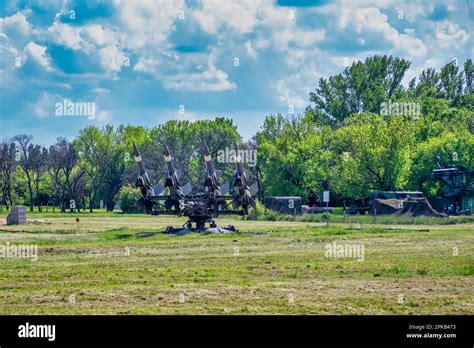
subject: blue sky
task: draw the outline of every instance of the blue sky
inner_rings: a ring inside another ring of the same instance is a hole
[[[297,114],[309,104],[308,95],[317,85],[318,79],[340,72],[346,64],[377,54],[390,54],[410,60],[412,64],[404,83],[428,67],[440,67],[455,58],[462,64],[466,58],[473,56],[473,1],[293,1],[289,0],[269,1],[250,0],[230,1],[159,1],[145,0],[108,1],[0,0],[0,136],[4,138],[23,133],[32,134],[37,142],[49,146],[58,136],[74,137],[80,128],[90,125],[102,126],[108,123],[152,126],[174,119],[196,120],[221,116],[233,118],[244,138],[249,138],[257,131],[266,115],[274,113],[288,114],[292,105]],[[95,117],[60,117],[55,115],[55,105],[64,101],[96,103]]]

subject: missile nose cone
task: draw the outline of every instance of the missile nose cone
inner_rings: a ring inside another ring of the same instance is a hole
[[[164,147],[164,157],[166,162],[170,165],[171,165],[172,157],[172,156],[167,144],[165,142]]]
[[[135,157],[141,156],[140,155],[137,145],[134,143],[133,144],[133,152]]]
[[[168,156],[170,155],[170,151],[167,144],[165,142],[164,147],[164,153],[167,157]]]
[[[211,156],[209,150],[209,149],[206,142],[203,142],[204,152],[204,158],[205,162],[210,162],[211,160]]]
[[[209,149],[207,144],[204,140],[203,142],[204,154],[207,155],[209,155]]]
[[[134,142],[133,145],[133,152],[135,161],[139,167],[139,171],[142,172],[144,172],[144,170],[141,163],[142,159],[140,153],[136,144]]]
[[[133,150],[135,162],[139,173],[141,175],[145,174],[145,170],[143,165],[141,156],[139,152],[138,148],[134,142],[133,144]]]

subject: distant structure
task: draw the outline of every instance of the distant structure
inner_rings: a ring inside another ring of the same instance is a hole
[[[354,201],[351,204],[349,208],[349,214],[353,215],[355,214],[359,214],[363,215],[371,210],[374,204],[377,199],[382,200],[401,200],[408,199],[423,198],[424,196],[423,192],[417,191],[375,191],[370,193],[368,198],[368,202],[366,204],[366,200],[360,200],[360,202]]]
[[[12,208],[11,206],[11,211],[7,216],[7,225],[14,225],[25,224],[27,223],[26,208],[25,206],[13,206]]]
[[[274,211],[279,213],[286,214],[298,215],[302,214],[302,197],[290,196],[292,197],[265,197],[264,204],[266,208]]]
[[[472,183],[472,178],[474,174],[474,171],[464,167],[464,166],[441,168],[439,165],[439,160],[437,157],[438,168],[432,171],[434,177],[438,179],[443,185],[439,191],[437,196],[432,202],[433,207],[439,211],[442,211],[450,215],[465,214],[470,214],[472,210],[474,202],[474,187]]]
[[[434,210],[426,197],[417,197],[415,198],[408,198],[398,199],[394,198],[386,199],[375,198],[371,205],[371,209],[368,214],[374,216],[381,215],[406,216],[420,216],[443,217],[447,215]]]

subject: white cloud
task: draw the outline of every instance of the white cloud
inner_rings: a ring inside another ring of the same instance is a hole
[[[29,42],[25,48],[25,52],[30,56],[47,71],[52,71],[50,59],[49,58],[46,54],[47,47],[39,45],[34,42]]]
[[[47,70],[52,66],[51,56],[50,44],[56,44],[87,55],[87,64],[103,67],[103,72],[63,73],[56,68],[54,73],[70,79],[71,87],[77,82],[88,84],[95,98],[114,99],[115,95],[97,87],[103,79],[118,78],[126,56],[131,58],[134,73],[146,73],[162,83],[163,88],[182,91],[203,92],[232,91],[238,88],[223,67],[230,66],[234,56],[248,60],[240,69],[259,68],[263,72],[247,83],[256,84],[273,96],[286,108],[290,104],[302,109],[308,102],[308,93],[316,87],[319,79],[343,71],[345,54],[348,64],[375,54],[388,54],[408,59],[413,63],[406,76],[412,75],[433,64],[442,65],[454,56],[461,58],[470,53],[467,48],[471,34],[466,23],[466,10],[451,0],[446,0],[457,20],[438,22],[429,19],[438,6],[428,3],[391,0],[364,0],[356,1],[342,0],[321,6],[304,8],[279,6],[273,0],[244,0],[228,1],[204,0],[195,5],[189,5],[189,1],[113,0],[107,4],[114,7],[111,16],[94,18],[73,25],[60,22],[61,14],[67,14],[69,3],[64,2],[53,24],[41,27],[28,22],[30,10],[23,10],[10,17],[0,18],[0,68],[2,80],[17,79],[13,66],[15,57],[32,58]],[[172,41],[176,29],[183,25],[196,30],[194,34],[207,47],[202,51],[181,54],[174,49],[178,43]],[[351,51],[341,48],[341,36],[352,39],[358,47]],[[379,40],[392,47],[375,49],[372,40]],[[108,119],[112,113],[116,117],[115,111],[104,110],[102,120]],[[53,82],[49,80],[41,84],[44,88],[62,88],[57,86],[51,87]],[[403,22],[397,22],[398,11],[403,11]],[[181,10],[186,11],[182,24],[179,16]],[[339,30],[344,35],[332,35]],[[42,115],[40,107],[35,114]],[[125,79],[119,83],[129,83]]]
[[[355,33],[360,34],[366,32],[382,34],[386,40],[392,44],[396,50],[403,52],[415,57],[422,56],[427,53],[427,49],[422,40],[414,36],[413,33],[403,34],[400,33],[388,23],[388,17],[380,12],[380,9],[373,7],[368,7],[364,8],[344,8],[340,9],[338,21],[339,29],[345,29],[347,28],[355,31]]]
[[[457,24],[449,21],[443,21],[436,26],[436,32],[435,36],[437,41],[436,42],[437,47],[443,49],[451,47],[461,47],[468,42],[469,38],[469,34]]]
[[[317,43],[322,42],[325,38],[325,32],[323,29],[317,30],[302,30],[296,27],[292,28],[286,28],[285,30],[279,31],[277,35],[274,35],[274,39],[276,46],[279,50],[286,50],[291,43],[297,47],[308,48],[312,47]]]
[[[89,38],[94,44],[98,46],[113,45],[117,44],[117,36],[115,32],[101,25],[95,24],[89,24],[84,29],[84,33],[85,37]]]
[[[110,77],[116,78],[116,73],[122,69],[126,56],[120,47],[119,37],[114,30],[97,24],[91,24],[80,27],[73,26],[72,25],[56,22],[47,29],[48,37],[54,42],[74,50],[82,51],[91,56],[97,56],[101,66]]]
[[[251,58],[256,59],[258,54],[269,46],[270,42],[268,39],[265,39],[261,37],[258,38],[253,40],[249,40],[244,43],[245,50],[247,55]]]
[[[185,8],[183,0],[171,1],[154,1],[138,0],[134,1],[122,0],[115,0],[114,4],[116,8],[115,10],[118,15],[117,23],[120,28],[120,34],[124,47],[132,50],[145,49],[150,49],[160,51],[166,43],[168,36],[171,32],[173,23],[178,17],[180,9]]]
[[[314,28],[311,30],[299,28],[296,24],[297,10],[292,8],[276,6],[273,2],[263,0],[227,1],[216,4],[216,2],[211,0],[203,0],[201,9],[192,12],[192,16],[201,26],[207,32],[217,36],[227,41],[237,39],[243,34],[255,33],[267,29],[271,36],[263,40],[258,40],[264,45],[259,47],[258,43],[245,43],[246,52],[250,57],[255,58],[257,49],[267,47],[269,38],[279,52],[287,50],[289,45],[294,45],[298,47],[309,47],[326,39],[324,29],[318,28]]]
[[[212,0],[203,0],[201,3],[203,8],[192,12],[193,18],[202,26],[205,31],[212,34],[216,34],[221,27],[225,25],[229,28],[234,29],[241,33],[249,33],[253,31],[255,26],[259,21],[259,13],[265,4],[265,2],[254,0],[225,1],[217,3]]]
[[[293,107],[300,108],[304,107],[308,103],[300,96],[295,94],[295,90],[288,86],[288,81],[279,80],[274,83],[272,87],[278,95],[280,103],[287,106],[293,105]]]
[[[246,41],[244,44],[246,51],[247,55],[250,57],[254,59],[256,59],[256,52],[252,45],[253,44],[249,41]]]
[[[15,31],[23,35],[23,36],[27,36],[31,34],[32,30],[32,26],[27,20],[25,14],[31,13],[31,10],[26,10],[21,12],[17,12],[16,14],[9,17],[0,18],[0,31],[7,33],[11,31]]]
[[[236,84],[230,81],[227,73],[219,69],[215,66],[214,61],[219,60],[219,54],[217,49],[207,53],[197,53],[179,56],[162,54],[159,59],[148,56],[144,56],[140,58],[133,68],[134,71],[146,73],[151,75],[156,79],[162,81],[162,86],[167,89],[173,89],[183,91],[194,91],[207,92],[231,90],[237,88]]]
[[[232,82],[228,81],[228,74],[218,69],[217,69],[211,62],[205,71],[196,73],[188,73],[166,76],[163,80],[163,86],[168,89],[192,91],[211,91],[215,92],[236,89],[236,84]]]
[[[110,95],[110,90],[109,90],[105,88],[97,87],[93,89],[94,94],[97,96],[103,96]]]
[[[82,30],[83,32],[83,27],[77,27],[69,25],[64,23],[54,22],[47,30],[48,35],[51,40],[56,43],[65,47],[69,48],[73,50],[81,50],[87,53],[91,52],[94,47],[91,43],[87,42],[81,35]]]
[[[55,101],[58,97],[46,92],[43,92],[40,97],[32,106],[33,111],[37,118],[42,119],[46,118],[46,117],[54,115],[55,108],[54,107]]]
[[[111,45],[100,49],[98,53],[99,55],[102,67],[113,72],[117,72],[121,70],[126,57],[120,49],[115,45]]]
[[[142,72],[154,75],[157,72],[159,64],[160,64],[159,60],[155,59],[156,58],[147,57],[141,56],[143,57],[140,57],[137,63],[133,68],[134,71]]]

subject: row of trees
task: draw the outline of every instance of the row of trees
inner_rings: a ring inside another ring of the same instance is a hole
[[[124,160],[127,152],[123,140],[123,135],[133,131],[133,127],[119,127],[115,132],[110,125],[101,130],[94,127],[89,127],[81,131],[79,136],[72,142],[60,137],[49,149],[33,143],[33,137],[29,135],[19,135],[4,141],[1,147],[0,160],[1,187],[3,202],[7,207],[19,202],[29,205],[32,212],[35,205],[41,210],[43,205],[50,204],[60,206],[63,212],[67,209],[78,210],[85,207],[86,198],[89,198],[89,206],[92,211],[98,193],[101,189],[101,197],[112,209],[115,196],[121,186],[121,179],[127,164]]]
[[[60,206],[62,211],[88,209],[92,212],[102,199],[108,210],[112,210],[118,198],[117,196],[122,186],[135,183],[136,173],[131,144],[135,143],[140,147],[150,178],[156,182],[163,178],[165,165],[163,157],[164,144],[167,143],[174,152],[181,179],[184,183],[188,182],[195,187],[203,182],[204,166],[201,149],[202,141],[206,141],[213,151],[241,142],[241,138],[232,120],[218,118],[214,120],[205,120],[192,123],[187,121],[171,121],[151,129],[137,126],[122,125],[115,129],[109,125],[101,129],[91,126],[82,129],[73,141],[60,137],[49,149],[33,144],[33,137],[28,135],[19,135],[4,141],[1,146],[0,163],[1,187],[3,202],[7,207],[19,202],[29,204],[31,212],[36,205],[40,211],[45,204]],[[232,167],[230,163],[218,163],[217,167],[223,171],[224,177],[229,178],[232,174]]]
[[[456,61],[446,64],[439,72],[431,68],[424,71],[405,88],[401,83],[411,63],[399,58],[374,56],[363,62],[356,62],[341,73],[326,79],[320,79],[319,85],[310,96],[311,103],[303,115],[288,119],[280,115],[267,116],[262,131],[255,135],[266,195],[301,195],[309,204],[319,201],[324,187],[329,188],[335,197],[341,200],[366,198],[372,190],[421,190],[428,196],[435,196],[440,184],[433,179],[432,171],[437,165],[434,160],[440,156],[440,166],[455,165],[473,169],[474,137],[474,95],[472,82],[474,70],[471,59],[466,60],[461,71]],[[388,112],[381,112],[383,107],[388,105]]]
[[[153,182],[160,180],[164,173],[165,164],[162,155],[165,142],[170,146],[177,161],[182,183],[189,182],[197,191],[201,189],[204,172],[201,142],[206,140],[215,160],[218,149],[232,148],[235,142],[245,149],[256,150],[258,155],[257,166],[249,168],[253,177],[258,175],[262,184],[261,195],[299,195],[310,205],[320,201],[322,190],[329,189],[338,200],[365,198],[373,190],[391,190],[398,189],[421,190],[429,196],[435,195],[439,185],[430,174],[435,167],[434,157],[441,157],[441,165],[453,164],[473,168],[474,138],[474,95],[472,81],[474,70],[469,58],[460,70],[456,62],[450,62],[439,71],[430,68],[424,71],[405,88],[401,83],[410,64],[404,59],[375,55],[364,62],[356,62],[339,74],[319,81],[319,85],[310,96],[311,103],[302,115],[295,116],[271,115],[267,116],[262,127],[253,138],[244,144],[232,120],[221,118],[193,122],[173,120],[153,128],[128,126],[85,127],[72,142],[61,137],[48,149],[34,143],[30,135],[20,135],[3,141],[0,147],[0,187],[4,205],[20,203],[41,207],[48,203],[60,206],[62,211],[69,209],[93,209],[101,199],[111,211],[122,186],[134,183],[136,173],[132,152],[132,143],[136,143],[141,149],[144,161]],[[223,172],[222,183],[232,176],[234,164],[217,162],[215,166]]]

